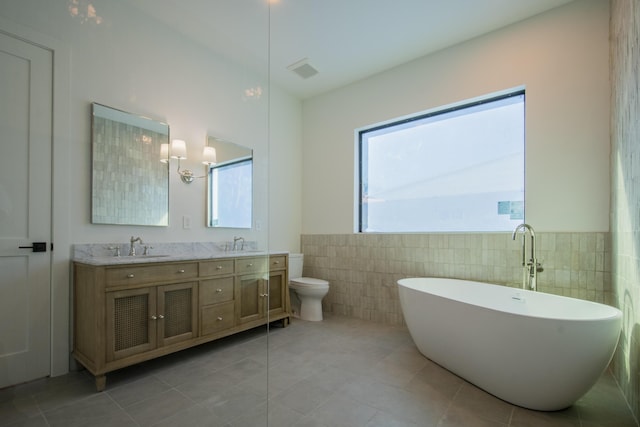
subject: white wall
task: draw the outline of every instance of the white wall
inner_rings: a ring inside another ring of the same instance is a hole
[[[54,374],[63,373],[68,365],[69,319],[69,262],[72,243],[126,243],[131,235],[140,236],[147,242],[225,241],[238,234],[272,249],[299,250],[300,216],[299,160],[301,102],[277,88],[269,86],[266,60],[262,69],[251,69],[234,63],[195,43],[122,2],[95,0],[91,1],[103,23],[81,22],[69,14],[69,0],[3,0],[0,9],[0,29],[27,38],[36,37],[38,42],[55,50],[57,85],[55,119],[67,131],[63,136],[57,128],[54,158],[54,219],[55,247],[53,351]],[[255,219],[261,222],[261,231],[205,228],[205,183],[203,179],[185,186],[174,171],[177,164],[171,162],[170,189],[170,227],[154,227],[94,225],[90,223],[91,177],[90,110],[91,101],[166,121],[170,126],[171,137],[187,140],[189,159],[181,166],[198,171],[205,171],[197,159],[209,134],[253,148],[255,161]],[[255,99],[245,97],[245,89],[259,87],[263,89],[262,97]],[[267,49],[266,16],[264,28],[239,28],[239,31],[262,31]],[[182,217],[191,216],[191,229],[182,229]]]
[[[269,182],[268,200],[269,210],[269,242],[271,250],[286,250],[292,252],[300,252],[300,238],[302,215],[302,205],[301,201],[302,189],[302,147],[301,143],[302,133],[302,117],[301,101],[277,93],[271,95],[270,104],[271,125],[270,129]]]
[[[188,185],[183,184],[175,172],[175,164],[171,163],[170,190],[170,226],[166,228],[92,225],[90,221],[91,168],[90,161],[90,103],[95,102],[165,121],[170,125],[171,137],[187,140],[189,159],[181,165],[202,173],[204,168],[197,159],[209,134],[255,149],[256,162],[256,219],[264,223],[272,244],[280,248],[297,247],[299,230],[289,221],[285,229],[268,230],[269,218],[267,205],[269,150],[279,153],[299,153],[300,124],[299,119],[300,102],[275,87],[268,88],[266,61],[262,69],[254,70],[239,66],[193,42],[133,8],[126,8],[123,3],[98,0],[92,2],[103,21],[99,26],[90,22],[81,23],[68,14],[68,1],[9,0],[3,2],[0,15],[60,40],[71,49],[69,110],[72,175],[68,190],[71,195],[69,217],[71,224],[71,240],[75,243],[127,241],[131,234],[139,234],[149,242],[223,240],[238,234],[252,238],[252,232],[240,230],[209,229],[205,227],[205,180],[200,180]],[[272,210],[275,216],[281,208],[288,217],[292,210],[286,204],[298,205],[294,199],[282,198]],[[245,89],[262,86],[263,94],[259,100],[245,97]],[[192,227],[189,231],[182,228],[182,218],[185,214],[191,217]],[[281,181],[279,186],[284,192],[288,181],[275,172],[274,178]],[[245,28],[246,31],[267,31],[266,24],[264,28]],[[268,141],[268,128],[274,129],[275,137]],[[268,122],[269,102],[272,109],[272,123]],[[264,239],[261,233],[255,233],[256,239]]]
[[[608,1],[584,0],[575,2],[503,29],[422,58],[324,95],[303,102],[303,234],[324,234],[351,233],[354,229],[354,179],[355,169],[354,130],[364,126],[522,85],[526,86],[526,218],[538,231],[608,231],[609,188],[609,140]]]

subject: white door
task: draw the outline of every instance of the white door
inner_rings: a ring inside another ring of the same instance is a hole
[[[50,251],[51,217],[52,77],[52,52],[0,32],[0,388],[50,375],[50,292],[51,262]],[[30,247],[35,242],[44,242],[45,252],[35,252]]]

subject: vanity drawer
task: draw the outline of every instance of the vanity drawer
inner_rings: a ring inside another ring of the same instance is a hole
[[[106,283],[107,287],[113,286],[132,285],[162,281],[189,279],[197,277],[198,271],[198,267],[197,263],[160,263],[152,265],[136,266],[131,265],[112,268],[108,268],[105,273]]]
[[[199,263],[200,275],[201,277],[208,276],[220,275],[233,274],[234,270],[234,259],[225,259],[223,260],[218,260],[204,261]]]
[[[267,257],[248,257],[246,258],[237,258],[235,261],[235,272],[238,274],[246,274],[266,272],[267,262]]]
[[[201,310],[201,320],[200,318],[201,332],[202,336],[210,334],[234,327],[234,301],[230,301],[224,303],[203,307]]]
[[[234,296],[234,278],[232,277],[204,280],[200,281],[199,290],[199,300],[200,306],[203,306],[233,300]]]
[[[276,256],[270,256],[269,261],[269,267],[270,271],[286,269],[287,265],[286,264],[286,255],[278,255]]]

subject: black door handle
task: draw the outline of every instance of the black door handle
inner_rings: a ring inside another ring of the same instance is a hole
[[[32,246],[19,246],[20,249],[32,249],[34,253],[35,252],[45,252],[47,251],[46,246],[46,242],[34,242],[33,241]]]

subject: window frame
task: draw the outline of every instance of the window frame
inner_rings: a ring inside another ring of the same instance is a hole
[[[523,96],[523,130],[526,130],[526,91],[524,86],[467,100],[422,112],[394,119],[367,127],[356,129],[357,173],[356,179],[357,207],[355,222],[357,233],[367,234],[386,233],[427,233],[431,231],[415,231],[411,232],[397,231],[368,231],[363,229],[364,221],[363,211],[367,204],[363,202],[365,196],[363,176],[364,170],[364,159],[363,136],[389,127],[400,126],[410,123],[475,107],[519,96]],[[522,212],[522,222],[525,222],[526,182],[526,132],[523,136],[523,189]]]

